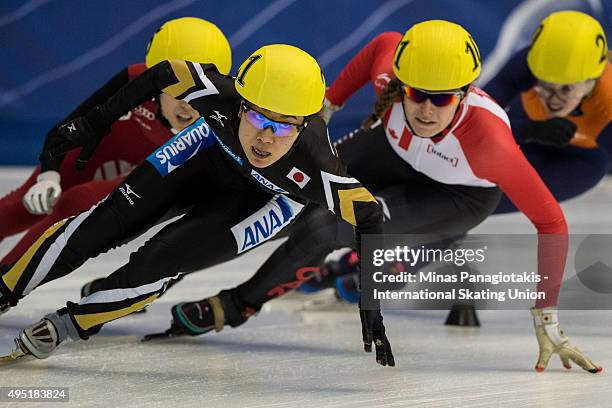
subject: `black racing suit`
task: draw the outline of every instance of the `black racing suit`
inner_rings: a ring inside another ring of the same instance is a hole
[[[166,226],[129,257],[130,261],[109,276],[98,291],[76,303],[69,302],[60,314],[68,314],[80,337],[85,338],[97,332],[104,323],[140,309],[157,298],[165,289],[169,280],[181,273],[203,268],[235,257],[268,240],[287,228],[307,204],[324,206],[354,226],[358,241],[363,233],[380,233],[382,229],[382,211],[373,196],[355,179],[349,176],[330,143],[324,122],[318,117],[311,117],[290,151],[271,166],[255,169],[247,160],[238,137],[238,113],[242,99],[235,90],[233,78],[219,74],[214,66],[181,61],[165,61],[146,71],[125,86],[99,108],[97,119],[103,128],[134,106],[162,92],[186,101],[200,113],[202,117],[160,147],[129,175],[123,184],[102,202],[90,210],[56,224],[47,230],[17,263],[7,268],[0,279],[0,293],[14,305],[36,287],[70,273],[88,260],[141,234],[170,215],[185,214],[182,218]]]

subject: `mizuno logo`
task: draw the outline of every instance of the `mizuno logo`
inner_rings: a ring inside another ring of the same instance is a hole
[[[221,114],[219,111],[215,110],[212,111],[216,114],[214,115],[210,115],[209,117],[219,122],[222,127],[224,127],[224,123],[223,123],[222,119],[227,119],[227,117],[226,116]]]
[[[136,192],[132,190],[130,185],[126,183],[124,187],[119,187],[119,190],[131,205],[135,205],[133,200],[130,196],[130,194],[134,195],[136,198],[141,199],[141,198]]]
[[[132,190],[130,185],[126,183],[125,186],[125,191],[127,195],[132,194],[138,198],[140,199],[141,198],[137,193]]]
[[[71,132],[76,131],[76,128],[74,122],[71,122],[67,127],[67,129]]]

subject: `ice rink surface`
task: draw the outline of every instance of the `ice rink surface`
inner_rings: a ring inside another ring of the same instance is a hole
[[[304,306],[314,298],[289,297],[271,302],[259,315],[237,329],[229,328],[218,334],[145,343],[138,341],[144,334],[165,330],[170,320],[169,308],[178,301],[195,300],[214,294],[249,277],[277,244],[268,244],[232,262],[189,276],[150,307],[147,313],[127,317],[109,324],[91,341],[68,344],[47,360],[35,361],[0,369],[0,387],[70,387],[70,403],[56,406],[151,407],[466,407],[612,407],[612,382],[606,370],[612,370],[612,311],[560,311],[560,321],[571,341],[604,367],[604,374],[591,375],[576,367],[567,373],[554,356],[547,371],[541,374],[532,370],[537,358],[537,346],[529,311],[481,311],[481,328],[456,328],[443,326],[446,311],[385,311],[385,322],[397,363],[395,369],[376,366],[373,355],[362,353],[360,326],[355,306],[346,305]],[[134,243],[92,260],[71,275],[40,288],[0,319],[0,350],[8,351],[18,330],[63,305],[66,300],[78,300],[80,286],[92,278],[107,275],[127,260],[129,252],[144,242],[142,237]],[[612,180],[611,176],[589,193],[563,205],[572,233],[612,233]],[[481,233],[529,233],[535,231],[522,214],[491,217],[474,231]],[[0,171],[0,194],[4,194],[26,178],[29,169],[7,168]],[[48,406],[48,403],[0,403],[0,406]],[[15,241],[13,237],[0,244],[0,255],[5,254]]]

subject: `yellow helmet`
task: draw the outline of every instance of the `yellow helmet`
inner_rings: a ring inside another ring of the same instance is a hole
[[[146,65],[150,67],[164,60],[175,59],[204,63],[213,63],[221,73],[227,75],[231,67],[231,49],[227,39],[220,29],[212,23],[199,18],[185,17],[168,21],[154,34],[148,45],[146,55]]]
[[[412,26],[404,35],[395,50],[393,66],[394,73],[399,80],[412,87],[432,91],[441,91],[457,89],[467,85],[474,81],[480,73],[481,68],[480,55],[477,45],[469,33],[462,26],[443,20],[430,20]]]
[[[561,11],[551,14],[543,20],[533,36],[527,59],[528,66],[537,78],[547,82],[562,84],[569,84],[599,77],[602,73],[606,65],[608,48],[604,31],[598,21],[586,14],[575,11]]]
[[[312,115],[321,109],[325,93],[325,81],[320,68],[316,60],[306,52],[296,47],[283,44],[273,44],[262,47],[250,55],[240,66],[235,82],[236,91],[246,100],[258,106],[280,114],[300,116]]]

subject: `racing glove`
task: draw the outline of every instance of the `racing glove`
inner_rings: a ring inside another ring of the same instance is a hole
[[[383,322],[383,317],[380,310],[366,310],[360,309],[360,314],[362,329],[362,336],[365,352],[372,352],[372,343],[374,343],[377,363],[383,366],[395,366],[395,362],[390,343],[385,333],[385,328]]]
[[[542,373],[546,368],[553,353],[555,353],[559,355],[563,365],[566,369],[571,369],[570,360],[577,364],[585,370],[591,373],[598,373],[602,371],[602,367],[596,365],[582,352],[577,348],[569,343],[568,337],[564,333],[559,326],[557,309],[551,308],[532,308],[531,311],[534,321],[534,326],[539,347],[539,358],[534,370]]]
[[[61,157],[67,152],[75,148],[82,147],[82,149],[76,160],[76,170],[82,170],[95,151],[102,138],[110,131],[110,125],[106,124],[99,107],[96,107],[84,116],[73,119],[59,127],[57,134],[53,142],[47,145],[39,158],[41,162],[43,162]]]
[[[32,186],[22,198],[22,203],[28,212],[35,215],[48,214],[52,212],[53,207],[60,197],[62,190],[60,184],[61,175],[58,172],[51,170],[40,173],[37,177],[37,183]]]
[[[523,124],[520,131],[521,141],[524,143],[531,143],[559,147],[564,147],[568,145],[570,141],[575,135],[577,127],[575,123],[565,118],[557,118],[548,119],[544,121],[528,120]]]
[[[362,308],[362,304],[363,298],[359,298],[359,309],[362,332],[362,339],[365,352],[372,353],[372,344],[374,344],[376,361],[379,365],[394,367],[395,362],[390,343],[385,332],[385,327],[383,323],[383,317],[379,308],[368,310]],[[361,280],[362,274],[360,259],[357,265],[358,275],[358,290],[361,291]],[[361,258],[358,253],[357,258]]]

